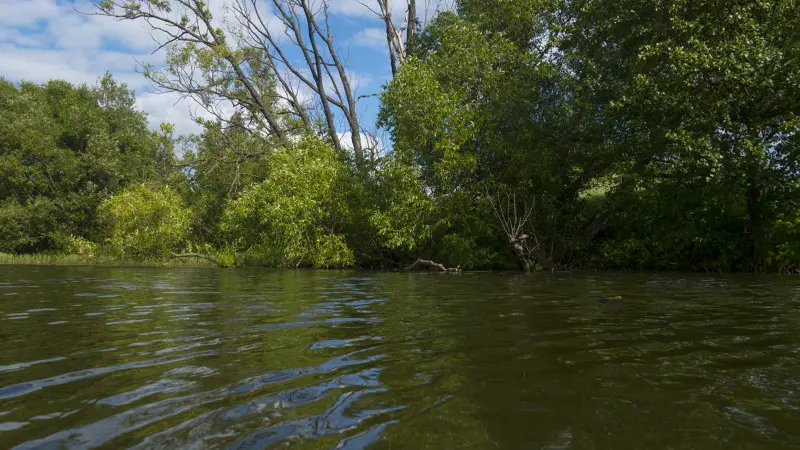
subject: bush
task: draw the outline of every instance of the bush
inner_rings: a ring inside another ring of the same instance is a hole
[[[338,156],[333,147],[316,138],[309,137],[303,139],[293,147],[276,150],[270,159],[270,173],[266,180],[255,185],[229,204],[224,213],[221,228],[233,241],[236,249],[246,253],[245,259],[250,261],[255,254],[263,265],[288,267],[306,266],[325,267],[345,267],[353,264],[354,257],[344,238],[344,230],[351,223],[351,213],[347,201],[350,173],[347,166]]]
[[[190,213],[176,193],[167,187],[154,190],[140,183],[130,187],[104,201],[99,208],[100,220],[105,224],[108,235],[107,242],[112,253],[118,256],[151,257],[168,257],[170,252],[180,248],[184,243],[190,228]]]
[[[769,252],[766,261],[768,267],[782,273],[785,272],[791,273],[800,270],[800,210],[797,213],[781,220],[777,220],[774,224],[773,229],[773,240],[775,241],[773,247]]]
[[[96,258],[97,254],[97,246],[95,243],[81,237],[69,235],[66,239],[63,250],[65,254],[78,256],[86,260],[90,260]]]

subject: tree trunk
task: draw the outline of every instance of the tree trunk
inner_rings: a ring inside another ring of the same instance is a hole
[[[416,0],[408,0],[407,5],[408,10],[407,19],[407,29],[406,48],[408,52],[408,50],[412,44],[415,36],[416,26]]]
[[[525,254],[524,248],[522,244],[519,240],[514,240],[510,243],[511,251],[515,256],[517,260],[518,264],[520,270],[527,272],[531,271],[530,264]]]

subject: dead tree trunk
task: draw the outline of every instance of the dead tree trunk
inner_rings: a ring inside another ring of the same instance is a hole
[[[527,272],[531,270],[529,261],[526,253],[525,246],[526,235],[522,235],[518,239],[510,241],[510,247],[512,252],[515,256],[518,263],[520,270]]]
[[[413,41],[415,36],[417,21],[416,0],[407,0],[407,27],[406,48],[413,44]]]

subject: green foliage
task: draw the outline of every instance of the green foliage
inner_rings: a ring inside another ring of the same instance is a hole
[[[130,187],[104,201],[99,208],[99,215],[107,230],[107,245],[112,253],[119,256],[166,257],[183,246],[190,227],[190,213],[176,193],[167,187],[155,189],[139,184]]]
[[[563,49],[572,56],[572,67],[586,86],[583,91],[625,128],[620,141],[636,149],[638,189],[615,193],[619,204],[625,205],[606,234],[635,235],[655,252],[654,264],[696,269],[711,267],[729,270],[763,269],[766,257],[781,241],[773,231],[782,216],[797,208],[798,182],[797,114],[800,95],[795,87],[800,79],[800,15],[796,1],[729,1],[722,8],[718,2],[703,1],[656,2],[587,0],[565,4],[564,10],[577,17],[564,32]]]
[[[800,271],[800,210],[797,211],[785,218],[777,220],[774,224],[773,230],[775,242],[766,259],[768,265],[780,272],[786,272],[790,273]]]
[[[333,148],[317,138],[306,137],[293,146],[276,150],[269,158],[268,176],[264,181],[254,184],[237,199],[229,204],[224,213],[221,228],[230,238],[236,249],[255,256],[261,264],[285,267],[312,266],[317,267],[344,267],[354,264],[354,254],[347,244],[343,232],[349,225],[352,213],[347,202],[350,174],[346,164],[340,159]]]
[[[74,255],[82,258],[87,261],[95,259],[99,254],[99,246],[95,243],[80,237],[70,235],[67,238],[62,250],[65,254]]]
[[[183,163],[192,170],[187,171],[188,182],[184,189],[184,196],[193,207],[193,234],[195,240],[223,247],[227,245],[224,233],[219,228],[220,220],[227,203],[235,199],[247,188],[265,179],[267,175],[268,159],[264,141],[247,132],[240,117],[233,117],[232,125],[225,128],[219,122],[201,122],[204,127],[201,135],[184,138],[186,150]]]
[[[156,179],[171,171],[172,147],[158,142],[157,135],[149,131],[144,114],[135,110],[133,93],[106,74],[95,87],[73,86],[60,80],[38,85],[24,82],[16,85],[0,80],[0,174],[0,219],[4,224],[1,251],[17,252],[58,251],[66,241],[63,237],[71,235],[92,239],[97,228],[96,209],[101,201],[130,183]]]
[[[66,251],[94,258],[99,240],[106,237],[116,255],[161,256],[182,247],[217,258],[225,264],[295,267],[401,266],[420,257],[463,268],[514,267],[509,234],[487,199],[501,191],[514,201],[500,207],[517,208],[530,219],[521,226],[535,268],[586,266],[627,269],[747,270],[796,271],[800,265],[800,6],[794,0],[621,0],[457,0],[455,10],[440,14],[419,32],[397,74],[382,90],[379,124],[389,132],[393,143],[384,156],[351,168],[349,155],[328,141],[294,135],[276,138],[259,115],[275,113],[290,124],[301,119],[278,113],[275,76],[262,49],[234,45],[220,29],[197,29],[207,43],[184,42],[170,47],[163,70],[147,69],[147,76],[162,87],[196,95],[208,107],[219,95],[236,102],[236,113],[222,122],[205,121],[202,135],[175,139],[169,125],[150,133],[144,115],[134,109],[132,93],[107,76],[92,88],[55,81],[43,85],[0,83],[0,252]],[[169,10],[171,1],[100,2],[99,7],[127,18],[137,17],[145,6],[161,13]],[[330,124],[311,114],[319,135],[333,134]],[[171,150],[177,142],[187,149],[177,166]],[[211,19],[206,5],[197,2],[198,19]],[[253,83],[246,87],[236,68],[245,67]],[[173,186],[175,190],[146,188],[142,183]],[[98,211],[108,227],[99,227]],[[256,109],[251,99],[265,99]]]
[[[56,218],[56,208],[48,198],[37,198],[25,206],[13,199],[6,199],[0,206],[0,251],[13,253],[21,250],[35,248],[51,236],[51,233],[60,228]]]
[[[434,206],[432,200],[424,191],[424,187],[419,180],[419,171],[415,168],[395,160],[380,169],[380,181],[375,187],[376,192],[381,192],[381,203],[380,208],[375,209],[369,220],[371,224],[375,229],[382,247],[413,253],[426,245],[432,237],[432,222],[434,218]]]
[[[563,265],[595,262],[604,267],[688,269],[758,270],[793,257],[785,216],[799,207],[798,120],[800,65],[800,16],[796,1],[776,0],[716,2],[708,1],[655,2],[642,0],[507,1],[491,2],[460,0],[456,12],[439,15],[421,35],[409,60],[383,93],[381,119],[394,136],[396,158],[414,169],[432,207],[430,242],[440,252],[451,242],[481,241],[477,247],[458,244],[461,255],[494,245],[468,220],[457,220],[465,210],[477,215],[485,192],[507,191],[536,206],[524,230],[536,238],[538,258]]]

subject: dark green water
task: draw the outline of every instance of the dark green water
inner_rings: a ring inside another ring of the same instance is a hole
[[[658,274],[467,274],[455,275],[298,271],[0,266],[0,448],[223,448],[246,449],[285,446],[296,448],[519,448],[629,449],[800,448],[800,278]],[[619,304],[598,303],[600,295],[622,295]]]

